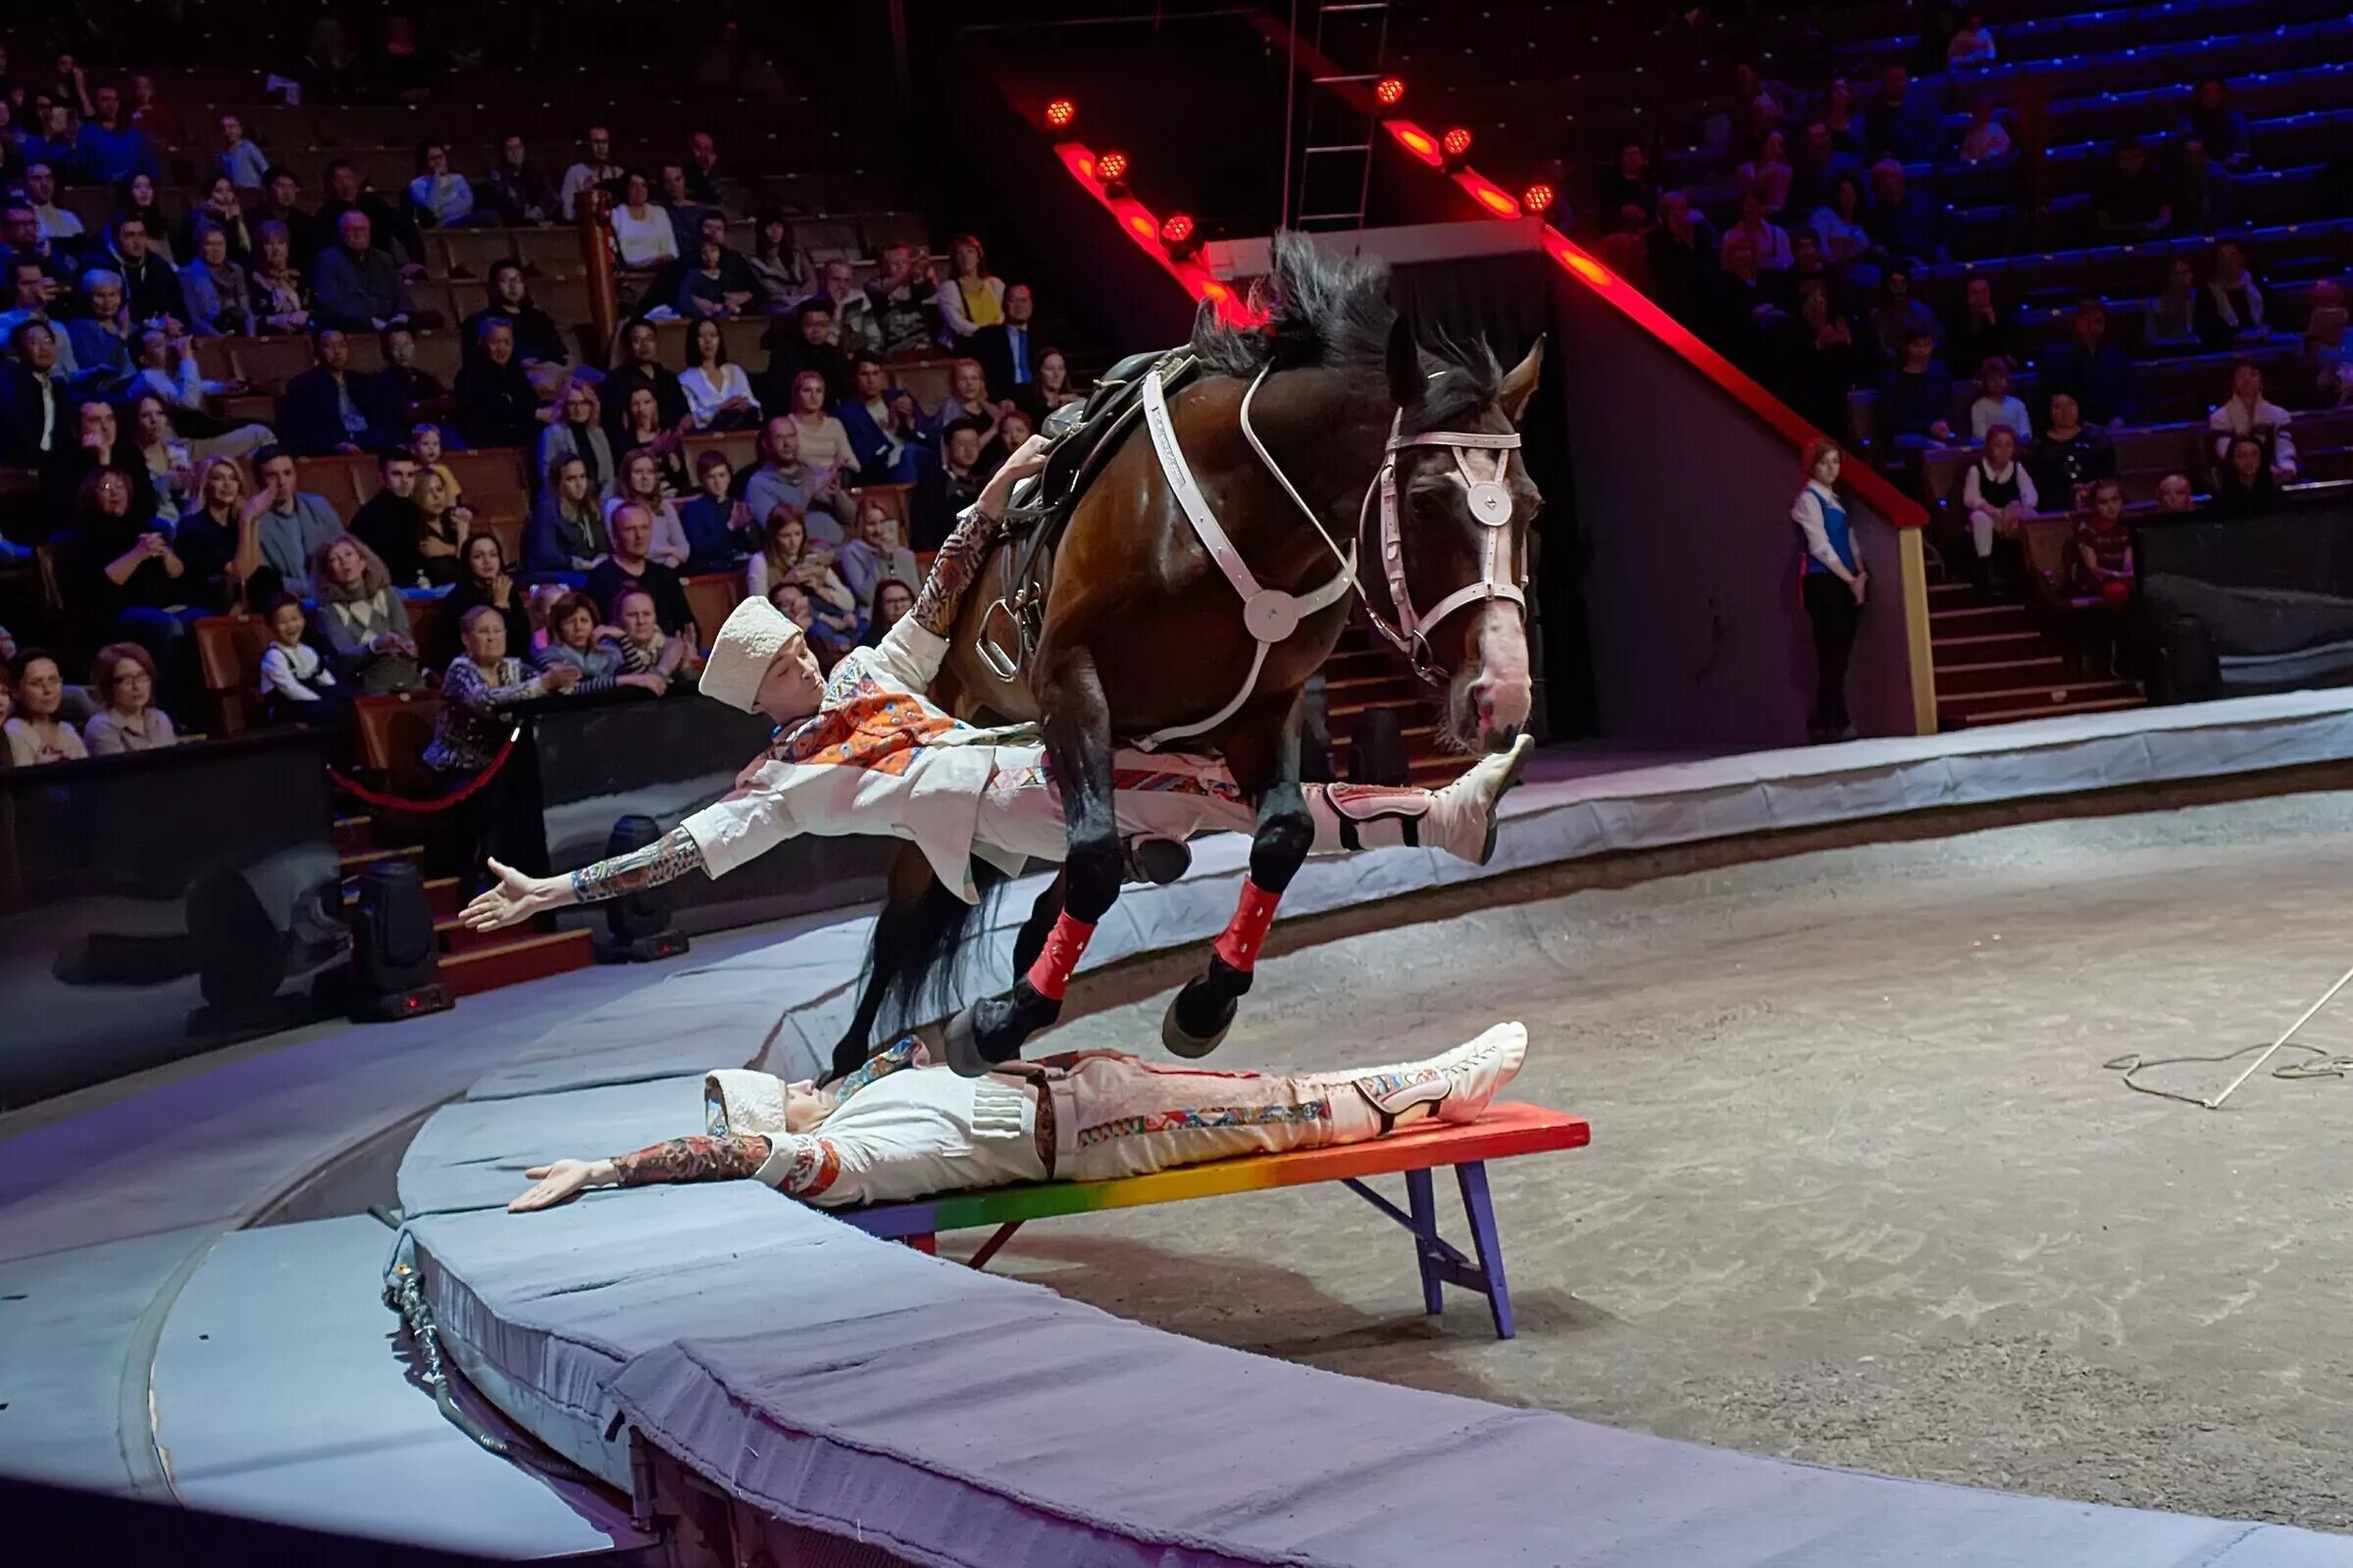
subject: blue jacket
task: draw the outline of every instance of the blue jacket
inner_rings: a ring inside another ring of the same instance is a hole
[[[145,133],[128,125],[111,131],[93,120],[83,122],[75,145],[75,159],[83,173],[94,180],[113,183],[142,173],[160,180],[160,167]]]

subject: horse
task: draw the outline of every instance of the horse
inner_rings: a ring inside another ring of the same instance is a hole
[[[1389,304],[1383,263],[1330,258],[1302,236],[1283,234],[1254,300],[1262,321],[1236,325],[1203,306],[1189,346],[1206,374],[1166,397],[1164,434],[1243,569],[1239,580],[1205,540],[1154,440],[1127,436],[1077,502],[1058,545],[1026,681],[1008,678],[979,652],[997,603],[978,590],[962,606],[947,664],[963,711],[1039,724],[1069,837],[1064,873],[1040,900],[1015,946],[1016,984],[948,1020],[948,1054],[966,1072],[1015,1056],[1028,1037],[1058,1019],[1063,988],[1094,929],[1117,898],[1126,860],[1110,801],[1117,742],[1156,736],[1186,751],[1219,750],[1257,815],[1248,883],[1203,973],[1179,991],[1163,1022],[1163,1041],[1178,1055],[1202,1056],[1221,1040],[1252,982],[1257,947],[1313,836],[1300,782],[1303,692],[1345,628],[1353,587],[1375,625],[1446,697],[1443,735],[1459,751],[1507,746],[1527,719],[1532,700],[1524,619],[1529,529],[1541,505],[1515,433],[1541,374],[1542,342],[1507,374],[1485,343],[1418,345],[1412,325]],[[973,912],[902,850],[875,934],[858,1011],[835,1054],[838,1073],[864,1059],[887,995],[908,1016],[942,993]],[[1000,582],[1002,543],[977,582]]]

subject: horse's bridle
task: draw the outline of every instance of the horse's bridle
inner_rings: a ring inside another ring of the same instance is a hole
[[[1395,614],[1394,624],[1381,616],[1364,594],[1366,614],[1378,632],[1409,660],[1417,677],[1429,684],[1443,683],[1450,672],[1431,659],[1427,632],[1455,611],[1468,604],[1508,600],[1526,612],[1524,562],[1512,560],[1507,534],[1515,507],[1506,482],[1509,451],[1522,445],[1518,432],[1432,431],[1404,435],[1402,413],[1395,419],[1380,469],[1359,509],[1357,535],[1360,542],[1375,494],[1380,502],[1378,548]],[[1400,453],[1417,445],[1451,450],[1471,518],[1484,529],[1480,546],[1480,577],[1446,595],[1425,614],[1415,609],[1407,578],[1397,474]],[[1492,477],[1480,479],[1469,460],[1473,450],[1496,453]]]

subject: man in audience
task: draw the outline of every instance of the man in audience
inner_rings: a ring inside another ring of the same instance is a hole
[[[2184,232],[2203,234],[2213,233],[2237,224],[2239,211],[2236,189],[2227,174],[2212,162],[2203,142],[2191,137],[2181,144],[2175,207],[2175,217]]]
[[[84,235],[84,226],[75,213],[58,205],[55,200],[57,178],[54,166],[43,162],[32,162],[26,168],[24,183],[25,196],[35,214],[40,237],[49,241],[69,241]]]
[[[365,183],[355,164],[339,158],[327,167],[328,192],[314,221],[318,231],[347,241],[342,220],[355,211],[368,219],[368,245],[401,263],[403,272],[422,275],[422,238],[414,220],[397,205],[386,201]]]
[[[305,457],[381,451],[395,441],[404,424],[403,411],[392,403],[382,383],[349,375],[350,349],[348,334],[333,328],[322,328],[313,334],[315,367],[291,379],[279,401],[277,427],[288,448]]]
[[[56,329],[38,317],[20,320],[7,335],[8,363],[0,369],[0,467],[44,469],[61,446],[71,440],[69,425],[72,418],[63,379],[56,368]]]
[[[2173,199],[2162,175],[2151,167],[2146,151],[2136,138],[2125,137],[2116,145],[2111,169],[2095,201],[2095,219],[2103,235],[2116,240],[2130,241],[2152,238],[2168,231],[2174,221]]]
[[[615,509],[610,520],[612,551],[588,574],[585,590],[594,599],[606,624],[617,624],[618,601],[625,590],[641,590],[652,598],[661,632],[673,635],[691,631],[691,614],[678,571],[650,558],[654,520],[643,506],[629,502]]]
[[[676,430],[690,418],[690,407],[676,373],[661,362],[658,334],[651,324],[641,321],[631,323],[622,333],[622,362],[609,373],[597,391],[607,431],[617,453],[634,443],[629,441],[626,420],[630,396],[640,386],[653,390],[661,425],[665,430]]]
[[[2042,363],[2041,383],[2045,395],[2063,390],[2072,397],[2086,424],[2118,430],[2134,422],[2139,408],[2135,371],[2128,357],[2107,341],[2108,316],[2104,303],[2094,296],[2081,301],[2074,316],[2072,342]]]
[[[62,178],[78,168],[77,151],[67,106],[44,96],[34,99],[27,117],[27,128],[22,143],[22,154],[27,166],[46,165]]]
[[[2225,170],[2237,174],[2252,169],[2255,164],[2247,117],[2229,103],[2227,86],[2220,77],[2209,77],[2199,81],[2192,110],[2179,128],[2185,140],[2196,139]]]
[[[953,421],[945,431],[943,459],[938,467],[927,471],[931,482],[922,490],[918,521],[924,531],[916,541],[917,546],[935,548],[946,538],[949,525],[977,502],[988,477],[981,472],[980,459],[987,428],[981,420],[968,418]]]
[[[265,601],[279,589],[307,600],[313,597],[314,589],[308,566],[316,550],[345,532],[341,520],[323,496],[297,490],[295,459],[280,447],[266,447],[254,455],[257,493],[245,504],[244,517],[255,521],[265,568],[277,574],[277,586],[248,584],[248,592]]]
[[[1907,67],[1892,63],[1882,71],[1880,94],[1868,111],[1869,153],[1891,156],[1901,164],[1935,163],[1943,155],[1945,136],[1937,104],[1928,94],[1913,92]]]
[[[313,269],[314,320],[346,332],[380,331],[397,324],[418,325],[398,266],[389,255],[374,246],[374,227],[369,215],[355,207],[343,211],[337,223],[338,243],[319,256]]]
[[[830,300],[817,294],[796,305],[789,324],[773,325],[762,340],[772,355],[758,390],[763,408],[791,409],[794,381],[802,371],[815,371],[825,381],[829,403],[837,404],[853,391],[848,356],[832,342],[833,321]]]
[[[57,284],[71,286],[77,273],[74,257],[60,244],[43,236],[38,217],[29,202],[11,200],[0,212],[0,257],[12,266],[21,260],[36,263]]]
[[[724,247],[724,214],[712,214],[689,194],[685,166],[674,162],[661,165],[658,174],[658,203],[668,214],[677,250],[682,259],[696,256],[702,233],[702,224],[705,216],[716,216],[722,220],[721,243]]]
[[[859,352],[881,353],[882,337],[869,295],[855,282],[855,270],[847,260],[836,257],[821,266],[818,292],[833,305],[833,344],[853,356]]]
[[[1870,169],[1870,201],[1864,218],[1864,228],[1877,246],[1898,262],[1914,266],[1933,265],[1944,260],[1947,253],[1942,231],[1942,209],[1931,198],[1910,187],[1904,167],[1891,158],[1878,160]]]
[[[850,509],[835,475],[818,473],[800,460],[798,430],[791,417],[781,415],[766,420],[759,440],[760,465],[742,479],[743,498],[752,512],[754,526],[763,538],[770,519],[781,505],[801,513],[809,543],[838,547],[845,537],[844,520]]]
[[[396,589],[417,582],[421,566],[419,532],[423,513],[415,497],[419,468],[413,453],[403,444],[385,446],[379,456],[380,489],[354,513],[349,531],[382,558]]]
[[[866,290],[881,340],[880,352],[891,358],[919,357],[931,351],[938,329],[936,306],[937,285],[926,264],[919,264],[911,248],[903,243],[884,247],[876,276],[867,282]]]
[[[176,336],[184,331],[189,315],[177,272],[153,251],[143,219],[124,215],[109,225],[106,263],[123,279],[126,305],[133,322],[163,326]]]
[[[1931,332],[1916,329],[1905,340],[1902,364],[1882,377],[1876,422],[1889,447],[1898,454],[1914,454],[1929,445],[1950,443],[1955,436],[1950,422],[1952,379],[1935,360],[1936,338]]]
[[[103,399],[84,397],[77,406],[72,441],[56,440],[40,476],[43,499],[56,515],[72,508],[84,481],[93,473],[103,470],[121,475],[128,484],[129,516],[154,519],[160,511],[153,478],[136,446],[122,435],[113,405]]]
[[[922,415],[910,390],[889,385],[886,367],[872,351],[852,355],[854,394],[842,403],[839,415],[859,464],[858,481],[863,483],[917,483],[929,448],[921,433]]]
[[[519,260],[509,257],[492,264],[487,281],[487,304],[462,323],[467,353],[473,352],[486,323],[492,318],[504,320],[514,330],[516,356],[537,389],[551,396],[571,373],[571,357],[558,325],[532,300],[524,268]]]
[[[562,217],[567,221],[577,221],[578,203],[583,193],[598,187],[609,186],[621,178],[624,171],[613,159],[610,132],[605,126],[589,127],[587,138],[587,156],[567,169],[561,183],[558,196]]]
[[[372,387],[369,395],[380,400],[380,406],[400,411],[390,433],[404,439],[406,430],[418,421],[443,421],[455,418],[456,408],[447,385],[417,364],[417,333],[406,325],[395,325],[378,335],[384,362],[384,369],[359,379]]]
[[[287,168],[275,166],[266,173],[263,197],[247,210],[252,229],[258,230],[264,224],[276,223],[287,229],[293,260],[298,267],[307,270],[317,255],[334,240],[332,228],[323,232],[317,214],[300,205],[300,179]]]
[[[240,189],[264,189],[271,170],[268,160],[261,148],[246,137],[241,118],[232,112],[221,116],[220,126],[224,147],[216,157],[216,166]]]
[[[1644,264],[1652,297],[1686,327],[1703,327],[1714,306],[1720,270],[1720,249],[1707,218],[1694,210],[1685,191],[1671,190],[1660,194],[1658,224],[1646,234]]]
[[[1725,356],[1751,376],[1761,377],[1766,373],[1773,332],[1786,318],[1782,287],[1787,273],[1766,274],[1760,270],[1754,240],[1748,231],[1738,228],[1727,231],[1721,250],[1721,269],[1715,279],[1717,293],[1707,334]]]
[[[523,136],[511,132],[502,141],[498,161],[483,181],[483,189],[502,224],[509,227],[535,226],[548,222],[562,210],[557,189],[544,171],[530,160]]]
[[[5,277],[10,285],[11,310],[0,314],[0,344],[5,344],[19,325],[31,320],[50,327],[56,375],[71,382],[79,373],[63,324],[52,319],[51,307],[61,295],[58,283],[36,259],[20,255],[6,262]]]
[[[689,161],[686,171],[688,191],[693,200],[715,208],[723,203],[723,185],[727,177],[720,164],[712,134],[706,131],[696,131],[690,138]]]
[[[2264,373],[2253,361],[2240,360],[2232,367],[2231,397],[2212,412],[2208,424],[2215,436],[2214,446],[2217,463],[2225,460],[2232,440],[2249,436],[2267,446],[2274,482],[2283,485],[2295,482],[2299,470],[2289,412],[2266,400]]]
[[[110,84],[100,86],[94,91],[95,115],[84,120],[76,140],[76,163],[93,181],[112,184],[141,173],[160,180],[162,172],[146,135],[131,124],[125,112],[120,88]]]
[[[1030,414],[1034,422],[1045,417],[1044,397],[1037,384],[1037,363],[1040,353],[1031,324],[1034,313],[1034,296],[1028,283],[1012,283],[1006,289],[1002,302],[1003,322],[978,329],[969,340],[969,352],[982,363],[989,386]]]

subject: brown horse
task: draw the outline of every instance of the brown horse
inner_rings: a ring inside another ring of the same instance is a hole
[[[1505,745],[1526,721],[1532,698],[1521,602],[1529,526],[1541,502],[1517,453],[1515,428],[1540,374],[1540,347],[1507,375],[1484,345],[1428,354],[1387,301],[1385,267],[1331,260],[1303,239],[1284,235],[1263,293],[1264,325],[1236,329],[1203,312],[1192,347],[1211,373],[1167,398],[1171,432],[1207,507],[1259,585],[1303,597],[1334,581],[1351,555],[1368,611],[1409,649],[1427,678],[1448,683],[1445,733],[1460,750]],[[1313,835],[1300,784],[1302,692],[1347,623],[1348,594],[1312,611],[1258,654],[1235,586],[1195,529],[1151,439],[1135,433],[1107,463],[1075,509],[1059,548],[1026,686],[1001,681],[973,651],[999,579],[994,562],[964,609],[948,663],[967,707],[1039,722],[1069,835],[1068,861],[1015,947],[1021,975],[1010,991],[969,1006],[949,1024],[949,1055],[966,1071],[1006,1059],[1059,1015],[1062,986],[1094,928],[1117,897],[1125,858],[1110,800],[1116,744],[1199,722],[1239,698],[1226,719],[1171,748],[1220,752],[1259,819],[1241,908],[1206,969],[1172,1004],[1162,1035],[1179,1054],[1202,1055],[1220,1040],[1250,984],[1257,944]],[[917,885],[919,859],[904,866],[877,927],[865,993],[836,1065],[862,1058],[887,990],[910,1007],[951,961],[964,907],[943,888]]]

